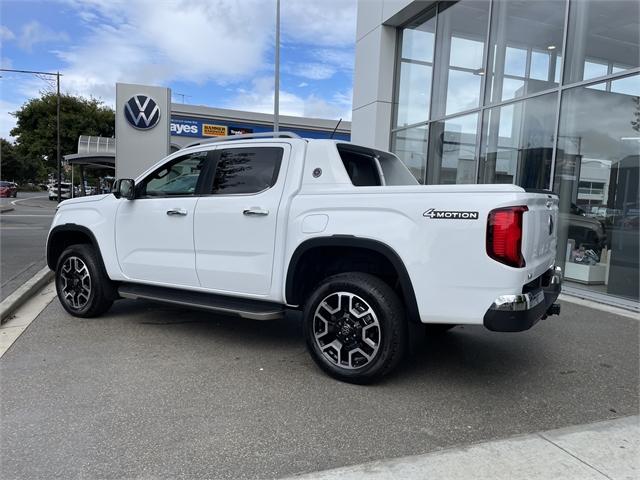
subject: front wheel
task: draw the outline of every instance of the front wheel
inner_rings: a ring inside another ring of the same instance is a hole
[[[393,370],[398,364],[405,353],[407,336],[406,321],[402,304],[393,289],[382,280],[370,274],[351,272],[336,275],[328,278],[317,287],[306,303],[304,311],[304,334],[309,352],[318,366],[330,375],[342,381],[361,384],[373,382]]]
[[[55,282],[58,297],[64,309],[73,316],[86,318],[98,316],[110,309],[115,297],[115,289],[112,282],[108,277],[101,264],[96,251],[92,246],[83,244],[69,246],[60,257],[57,264]]]

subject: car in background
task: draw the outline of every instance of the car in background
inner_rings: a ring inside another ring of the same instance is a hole
[[[599,254],[607,244],[607,239],[605,227],[602,221],[596,218],[587,216],[585,211],[580,207],[572,202],[569,213],[559,213],[560,220],[568,223],[568,238],[574,240],[576,249],[582,246],[586,249],[591,249],[595,251]]]
[[[10,197],[17,198],[17,184],[13,182],[4,181],[0,181],[0,197],[6,197],[6,198]]]
[[[71,183],[60,183],[60,195],[61,199],[67,199],[71,198]],[[58,200],[58,185],[59,184],[55,183],[48,186],[48,196],[50,201]]]

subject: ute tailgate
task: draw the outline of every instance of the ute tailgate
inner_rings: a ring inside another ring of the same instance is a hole
[[[535,278],[544,273],[555,262],[557,242],[558,208],[559,202],[558,196],[550,192],[527,192],[525,203],[528,209],[523,216],[523,229],[522,252],[526,263],[525,268],[530,278]]]

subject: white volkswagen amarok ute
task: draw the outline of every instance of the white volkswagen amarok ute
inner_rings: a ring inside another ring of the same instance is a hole
[[[420,330],[443,331],[459,324],[482,325],[493,331],[512,332],[527,330],[539,320],[560,311],[555,301],[560,291],[561,271],[555,266],[558,199],[552,192],[534,192],[512,185],[420,185],[396,155],[342,141],[301,139],[292,133],[242,135],[193,144],[166,157],[135,179],[118,179],[111,194],[77,198],[60,203],[47,239],[47,263],[55,271],[58,297],[66,311],[77,317],[94,317],[106,312],[117,298],[149,299],[257,320],[277,319],[290,309],[303,311],[304,335],[311,356],[324,371],[341,380],[356,383],[372,382],[394,369]]]

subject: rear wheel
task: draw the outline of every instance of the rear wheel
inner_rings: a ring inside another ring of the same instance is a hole
[[[372,275],[355,272],[336,275],[328,278],[318,286],[307,301],[304,311],[304,330],[307,346],[314,361],[328,374],[343,381],[360,384],[373,382],[393,370],[400,361],[406,351],[406,322],[402,305],[396,293],[382,280]]]
[[[99,316],[110,308],[115,298],[115,288],[112,281],[106,275],[95,250],[92,246],[84,244],[71,245],[63,252],[58,261],[56,271],[56,289],[59,300],[67,312],[74,316],[85,318]]]

